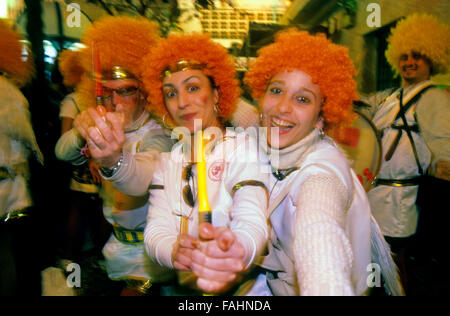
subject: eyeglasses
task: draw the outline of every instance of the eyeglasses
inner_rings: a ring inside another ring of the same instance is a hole
[[[114,92],[120,96],[123,97],[127,97],[136,94],[139,89],[138,87],[134,86],[129,86],[131,87],[127,87],[118,89],[113,89],[105,87],[103,87],[103,89],[104,97],[109,99],[112,98]]]
[[[193,178],[192,168],[193,164],[194,163],[190,163],[189,165],[184,168],[182,176],[185,181],[188,183],[184,186],[182,191],[183,197],[184,202],[191,207],[194,207],[195,205],[194,195],[193,195],[191,187],[189,183],[191,178]]]

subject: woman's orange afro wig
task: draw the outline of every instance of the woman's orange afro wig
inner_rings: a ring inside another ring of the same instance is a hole
[[[29,55],[27,62],[23,60],[23,46],[21,42],[24,38],[18,33],[10,27],[6,21],[0,19],[0,71],[5,73],[10,76],[12,80],[20,86],[22,86],[29,81],[34,73],[34,67],[31,59]]]
[[[226,49],[221,45],[212,41],[209,35],[205,34],[194,34],[186,35],[174,34],[165,39],[161,40],[157,46],[153,48],[143,61],[142,81],[148,94],[149,105],[147,110],[161,117],[168,113],[165,106],[162,91],[163,84],[161,76],[167,67],[172,67],[180,60],[193,61],[206,65],[202,70],[206,76],[212,78],[219,94],[219,103],[218,116],[225,120],[234,112],[235,106],[240,95],[240,91],[233,60]]]
[[[58,59],[59,61],[59,68],[61,73],[63,77],[63,81],[64,85],[71,87],[78,85],[81,80],[84,70],[81,65],[80,58],[80,51],[67,49],[61,52]]]
[[[321,92],[325,98],[325,103],[322,108],[322,115],[328,128],[350,122],[354,116],[352,112],[353,101],[358,99],[355,80],[356,70],[348,54],[348,48],[334,44],[322,34],[314,36],[305,31],[293,29],[281,32],[277,35],[274,43],[260,49],[259,55],[247,73],[244,81],[250,88],[255,99],[262,97],[265,92],[269,80],[278,73],[285,71],[300,70],[310,75],[313,83],[319,85]]]

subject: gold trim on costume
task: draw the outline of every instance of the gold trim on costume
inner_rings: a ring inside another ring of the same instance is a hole
[[[149,188],[149,190],[164,190],[164,185],[150,185]]]
[[[264,183],[260,182],[262,181],[250,180],[245,180],[247,181],[242,181],[234,185],[232,189],[232,198],[236,192],[236,191],[244,187],[245,186],[257,186],[263,188],[266,194],[268,204],[269,202],[269,193],[267,188]]]

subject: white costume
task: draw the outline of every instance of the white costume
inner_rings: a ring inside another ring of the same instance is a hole
[[[81,111],[79,106],[80,102],[79,98],[78,93],[72,92],[65,97],[61,103],[60,112],[60,118],[69,118],[74,120]],[[70,186],[70,189],[74,191],[78,191],[86,193],[98,193],[99,189],[97,185],[93,183],[93,182],[90,178],[85,180],[81,179],[73,174],[72,174]],[[89,168],[86,165],[85,170]]]
[[[147,197],[140,198],[137,207],[132,209],[123,209],[133,197],[127,196],[114,189],[108,181],[103,185],[103,207],[105,218],[113,225],[114,233],[104,247],[103,251],[106,261],[108,274],[111,279],[121,279],[128,278],[156,280],[159,276],[152,273],[149,261],[145,253],[143,242],[143,230],[145,226],[148,206],[148,201]],[[134,122],[132,126],[125,131],[126,141],[123,147],[123,162],[121,168],[110,178],[104,178],[113,183],[115,179],[121,178],[125,174],[133,176],[134,172],[141,175],[142,182],[138,183],[145,188],[149,187],[155,162],[159,156],[159,151],[169,151],[173,142],[163,133],[162,128],[153,120],[149,116],[148,112],[143,112],[140,118]],[[81,165],[87,158],[79,153],[84,145],[84,140],[78,136],[76,131],[72,129],[63,135],[56,146],[57,158]],[[139,171],[135,170],[136,165]]]
[[[246,133],[236,133],[228,129],[224,137],[215,143],[211,152],[206,151],[207,193],[212,212],[212,225],[217,226],[225,226],[230,228],[235,234],[245,250],[244,260],[250,265],[261,252],[268,238],[268,232],[266,220],[267,196],[267,190],[262,181],[264,177],[262,168],[267,167],[267,160],[266,156],[258,157],[257,142]],[[193,176],[189,180],[183,179],[182,175],[190,160],[183,151],[183,144],[179,143],[171,153],[163,153],[159,165],[154,174],[150,196],[150,206],[148,214],[147,226],[144,233],[145,243],[149,255],[162,265],[166,267],[173,268],[171,257],[174,245],[180,232],[180,227],[183,217],[188,219],[188,233],[192,236],[198,236],[198,200],[193,207],[189,206],[183,198],[183,187],[190,185],[195,199],[197,192],[197,174],[195,164],[192,169]]]
[[[316,129],[299,142],[281,150],[270,149],[270,157],[273,167],[280,171],[270,177],[270,199],[269,216],[272,229],[269,246],[269,253],[260,266],[267,270],[265,277],[260,275],[255,285],[248,295],[266,295],[271,293],[275,295],[365,295],[368,286],[367,282],[371,269],[367,270],[370,263],[380,264],[385,273],[392,273],[394,277],[386,275],[388,282],[396,284],[395,271],[388,249],[375,222],[371,218],[370,207],[364,190],[348,162],[330,138],[321,139]],[[267,144],[260,145],[267,150]]]
[[[10,81],[0,74],[0,218],[14,211],[19,211],[33,205],[28,188],[28,179],[29,175],[28,164],[28,156],[33,152],[38,160],[42,162],[43,158],[37,144],[30,120],[30,115],[28,109],[28,102],[17,87]]]
[[[404,125],[401,117],[394,121],[399,109],[399,89],[392,94],[380,93],[364,100],[372,107],[367,110],[378,130],[382,131],[383,160],[379,174],[380,183],[368,193],[373,214],[380,226],[384,235],[392,237],[407,237],[413,235],[416,231],[419,211],[416,205],[416,200],[418,189],[417,181],[420,176],[418,165],[415,159],[411,143],[404,129],[398,129]],[[420,163],[425,174],[430,165],[430,173],[434,174],[436,162],[441,159],[450,159],[450,99],[447,92],[431,87],[422,94],[419,99],[415,101],[405,115],[412,134]],[[424,88],[431,85],[432,81],[425,81],[405,88],[403,94],[403,101],[404,105]],[[386,161],[385,156],[400,131],[402,134],[400,140],[390,160]],[[395,184],[384,183],[383,180],[400,182]]]

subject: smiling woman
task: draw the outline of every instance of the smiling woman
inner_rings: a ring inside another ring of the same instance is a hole
[[[348,162],[331,138],[326,137],[322,130],[323,126],[344,124],[352,115],[352,101],[357,97],[354,77],[355,71],[346,48],[333,44],[323,36],[311,36],[306,32],[292,29],[278,34],[275,43],[263,48],[244,80],[252,88],[253,96],[259,100],[263,126],[268,127],[267,143],[260,142],[262,149],[268,154],[274,171],[270,183],[270,198],[269,215],[272,228],[268,254],[262,264],[266,272],[259,276],[251,295],[263,295],[269,292],[274,295],[363,295],[368,293],[367,269],[370,262],[379,264],[392,294],[400,295],[402,291],[398,284],[394,265],[387,246],[383,239],[376,223],[371,216],[370,207],[364,190]]]
[[[311,76],[301,71],[296,70],[291,72],[284,72],[276,74],[269,82],[267,91],[261,99],[260,104],[262,108],[262,114],[263,125],[269,127],[278,127],[278,131],[277,135],[272,135],[274,129],[268,128],[268,141],[270,146],[277,148],[283,148],[293,144],[299,141],[309,134],[316,127],[321,130],[323,124],[323,120],[319,116],[323,102],[323,98],[318,85],[312,83]]]
[[[164,40],[148,54],[144,61],[143,81],[149,96],[149,110],[160,116],[166,125],[182,127],[187,137],[173,148],[171,153],[163,154],[154,176],[152,185],[163,189],[151,191],[147,226],[144,234],[147,251],[153,259],[162,265],[186,273],[180,273],[180,284],[175,284],[170,294],[176,294],[186,290],[186,284],[197,290],[215,293],[224,293],[242,278],[247,269],[260,254],[267,239],[267,227],[265,213],[267,206],[267,192],[264,182],[265,178],[259,169],[268,162],[264,156],[258,157],[256,140],[245,133],[239,133],[229,130],[225,131],[225,122],[234,111],[239,95],[238,83],[235,77],[234,64],[226,49],[206,35],[195,34],[191,35],[173,35]],[[214,129],[225,137],[205,138],[198,132],[205,133]],[[209,149],[201,153],[202,146],[195,146],[203,142]],[[210,205],[209,213],[204,210],[204,205]],[[194,147],[194,137],[200,135]],[[197,152],[190,148],[201,148]],[[205,218],[211,222],[204,223]]]

